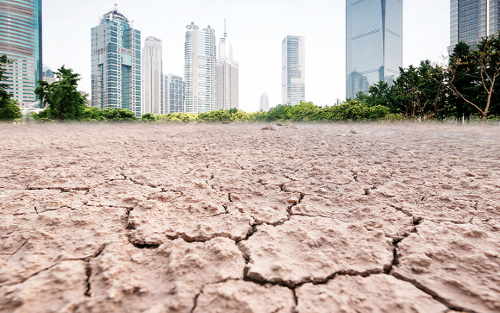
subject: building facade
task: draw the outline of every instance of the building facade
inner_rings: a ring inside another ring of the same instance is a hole
[[[234,108],[239,109],[239,64],[233,60],[233,50],[230,39],[227,36],[226,28],[224,32],[224,37],[220,38],[219,47],[219,59],[217,60],[216,71],[216,81],[217,87],[216,92],[217,110],[228,110]]]
[[[305,101],[305,36],[286,36],[282,43],[282,104],[286,104],[295,105]]]
[[[368,92],[369,86],[381,81],[392,82],[399,76],[399,67],[403,67],[403,0],[346,0],[346,98],[354,98],[359,91]]]
[[[11,95],[12,99],[18,102],[19,106],[24,108],[37,101],[34,91],[38,85],[38,81],[42,79],[42,0],[0,0],[0,55],[5,55],[14,63],[2,65],[5,70],[5,75],[8,80],[1,82],[9,86],[7,92]]]
[[[187,26],[185,46],[185,113],[197,113],[209,112],[216,109],[216,59],[215,30],[209,26],[201,31],[198,26],[193,23]]]
[[[163,102],[164,98],[163,93],[162,47],[162,41],[159,39],[151,36],[146,38],[142,54],[143,60],[142,67],[143,71],[142,75],[143,81],[143,93],[142,114],[149,113],[157,115],[158,114],[164,114],[163,107]]]
[[[268,95],[264,92],[261,97],[260,100],[259,112],[260,111],[269,111],[269,102]]]
[[[54,83],[56,80],[56,76],[52,70],[48,67],[45,65],[43,65],[42,72],[42,80],[50,84]]]
[[[179,113],[185,112],[185,83],[182,77],[177,75],[169,74],[164,76],[164,106],[163,110],[164,114]]]
[[[500,0],[451,0],[450,46],[448,48],[448,53],[452,55],[455,45],[459,42],[466,42],[474,51],[477,47],[477,44],[480,38],[495,34],[500,31]]]
[[[141,32],[133,27],[133,22],[120,13],[116,5],[113,9],[101,17],[99,25],[91,29],[91,79],[92,83],[91,88],[91,106],[101,109],[106,108],[119,108],[128,109],[134,112],[139,118],[142,112],[141,107]]]

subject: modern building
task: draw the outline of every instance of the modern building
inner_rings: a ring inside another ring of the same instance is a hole
[[[5,75],[8,80],[1,82],[8,85],[7,93],[11,94],[13,100],[17,101],[20,107],[24,108],[37,101],[34,91],[38,85],[38,81],[42,79],[42,0],[25,0],[21,1],[7,0],[0,0],[0,55],[6,55],[13,64],[5,64],[1,66],[5,69]]]
[[[305,36],[286,36],[282,42],[282,104],[286,104],[295,105],[305,101]]]
[[[162,40],[151,36],[146,38],[142,55],[143,59],[142,66],[143,71],[142,75],[143,81],[143,93],[142,114],[149,113],[156,114],[164,114],[163,107],[163,99],[164,101],[163,88],[162,51]]]
[[[403,0],[346,0],[346,98],[354,98],[359,90],[367,93],[370,85],[383,81],[390,83],[399,76],[399,67],[403,67]]]
[[[42,72],[42,80],[50,84],[54,83],[56,80],[56,76],[52,70],[48,67],[45,65],[43,65]]]
[[[478,41],[482,38],[493,34],[497,34],[500,30],[500,1],[496,0],[451,0],[451,22],[450,45],[448,49],[449,54],[452,55],[455,45],[459,42],[466,42],[474,51],[477,47]]]
[[[239,109],[239,64],[233,60],[233,51],[230,39],[227,37],[226,26],[224,32],[224,37],[220,38],[219,47],[219,59],[217,60],[216,71],[216,77],[217,87],[216,91],[217,107],[218,110],[226,110],[234,108]]]
[[[171,74],[167,74],[164,78],[164,106],[163,110],[164,114],[179,113],[185,112],[185,83],[182,77],[177,75]]]
[[[116,6],[102,17],[101,16],[99,25],[91,29],[91,106],[101,109],[106,108],[120,108],[132,110],[139,118],[141,114],[141,32],[133,27],[133,23],[121,13]]]
[[[204,112],[209,112],[216,109],[216,59],[215,30],[209,26],[201,31],[198,26],[193,23],[187,26],[185,48],[185,112],[198,114]]]
[[[269,102],[268,95],[264,92],[261,97],[260,100],[259,112],[260,111],[269,111]]]

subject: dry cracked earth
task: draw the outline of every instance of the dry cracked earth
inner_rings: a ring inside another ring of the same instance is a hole
[[[274,126],[274,130],[262,130],[264,125],[194,125],[174,126],[137,124],[0,126],[0,312],[44,312],[247,313],[482,312],[500,312],[500,128],[435,125],[318,125]]]

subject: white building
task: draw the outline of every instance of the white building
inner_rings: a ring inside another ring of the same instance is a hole
[[[261,97],[260,100],[260,104],[259,111],[269,111],[269,102],[268,95],[264,92]]]
[[[233,60],[233,51],[230,39],[227,37],[227,33],[225,29],[223,38],[220,38],[219,49],[219,58],[217,61],[216,71],[217,87],[217,110],[226,110],[234,108],[239,109],[239,64]]]
[[[165,94],[164,102],[164,106],[163,110],[164,114],[169,114],[174,113],[185,112],[185,83],[182,77],[177,75],[171,74],[167,74],[164,78],[164,96]]]
[[[162,41],[159,39],[151,36],[146,38],[143,50],[143,54],[142,57],[143,61],[142,65],[143,71],[142,75],[143,79],[143,95],[142,114],[148,113],[157,114],[165,114],[162,110],[163,106],[163,83],[162,60]]]
[[[192,23],[187,26],[185,48],[185,112],[198,114],[204,112],[209,112],[216,109],[216,58],[215,35],[215,30],[209,27],[199,31],[199,27]]]
[[[287,104],[294,105],[299,104],[303,101],[305,101],[305,36],[286,36],[282,43],[282,104]]]

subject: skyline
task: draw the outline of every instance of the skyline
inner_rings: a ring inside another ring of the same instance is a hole
[[[308,71],[307,101],[312,101],[318,105],[333,104],[337,98],[345,99],[345,1],[333,1],[313,0],[308,5],[292,0],[287,6],[281,1],[270,3],[259,0],[252,4],[215,1],[210,6],[201,1],[191,1],[169,5],[153,0],[145,6],[130,0],[118,2],[119,9],[134,22],[134,26],[142,31],[143,38],[153,36],[162,39],[164,45],[163,72],[184,75],[184,42],[185,26],[192,21],[201,28],[210,25],[216,32],[217,40],[223,36],[223,24],[226,17],[235,50],[234,57],[240,64],[240,108],[246,111],[258,111],[260,97],[264,91],[269,95],[270,107],[281,102],[281,41],[287,35],[301,35],[307,38],[307,51],[306,60]],[[64,64],[83,76],[79,89],[90,92],[90,62],[88,42],[89,28],[96,24],[99,16],[113,7],[114,1],[93,1],[83,4],[55,0],[44,4],[44,63],[55,70]],[[418,63],[423,59],[439,60],[440,56],[446,54],[449,43],[449,2],[441,3],[423,1],[418,4],[405,2],[404,16],[404,66]],[[63,16],[56,14],[62,10],[69,13]],[[59,28],[61,24],[67,25],[64,29]]]

